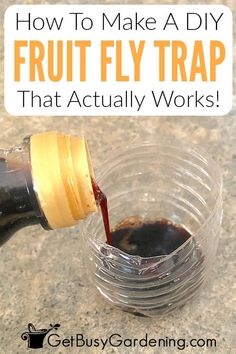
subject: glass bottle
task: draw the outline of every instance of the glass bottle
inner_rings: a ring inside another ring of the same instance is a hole
[[[84,138],[60,134],[56,132],[48,132],[31,135],[25,138],[20,146],[8,149],[0,149],[0,246],[6,241],[18,230],[28,225],[39,224],[47,230],[68,227],[76,224],[80,219],[84,219],[91,213],[97,211],[97,208],[92,186],[93,170],[87,143]]]

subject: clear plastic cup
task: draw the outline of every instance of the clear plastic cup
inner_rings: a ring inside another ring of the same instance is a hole
[[[134,144],[113,153],[97,174],[97,182],[107,196],[110,216],[111,228],[127,217],[132,216],[138,216],[146,220],[153,220],[168,219],[174,223],[181,225],[193,235],[177,249],[168,255],[144,258],[139,256],[130,255],[120,250],[106,244],[102,220],[100,213],[91,215],[82,225],[89,275],[99,292],[109,301],[125,310],[138,315],[151,316],[165,314],[177,307],[181,306],[198,294],[210,273],[215,257],[220,229],[222,214],[222,177],[218,166],[207,154],[203,153],[193,146],[187,146],[180,143],[167,142]]]

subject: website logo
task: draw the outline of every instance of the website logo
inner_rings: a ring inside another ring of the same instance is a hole
[[[32,323],[28,323],[28,330],[21,335],[22,340],[28,341],[28,348],[34,349],[43,348],[47,349],[50,348],[62,348],[60,349],[83,348],[86,353],[88,348],[96,348],[97,351],[102,352],[108,348],[117,348],[121,347],[126,348],[135,348],[140,351],[144,348],[175,348],[180,351],[182,351],[188,347],[196,348],[211,348],[216,347],[217,343],[215,338],[175,338],[166,336],[161,338],[157,337],[153,337],[147,333],[143,333],[143,335],[138,338],[127,337],[117,333],[113,333],[105,337],[90,337],[85,334],[76,332],[66,336],[62,333],[55,333],[60,326],[60,324],[50,325],[49,329],[36,329]]]
[[[51,323],[49,329],[36,329],[34,325],[31,323],[29,323],[28,326],[28,331],[24,332],[21,336],[22,340],[26,341],[27,339],[28,343],[28,348],[34,349],[43,348],[44,340],[48,333],[53,330],[58,330],[58,329],[60,326],[60,324],[58,324],[52,325]]]

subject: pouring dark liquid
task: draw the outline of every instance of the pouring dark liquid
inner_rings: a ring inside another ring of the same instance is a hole
[[[104,227],[106,236],[107,242],[109,245],[112,245],[112,238],[110,229],[109,216],[107,203],[107,199],[106,195],[102,192],[100,188],[94,179],[92,179],[92,185],[95,198],[97,203],[100,207],[103,220]]]
[[[101,190],[95,180],[92,180],[92,184],[95,198],[101,210],[107,243],[131,255],[138,255],[142,257],[148,257],[166,255],[171,253],[185,242],[192,235],[180,225],[176,225],[170,221],[165,219],[154,221],[145,221],[138,217],[127,218],[117,225],[112,232],[110,231],[109,215],[106,195]]]

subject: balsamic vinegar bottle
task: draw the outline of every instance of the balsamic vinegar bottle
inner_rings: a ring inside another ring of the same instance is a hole
[[[74,225],[81,219],[85,218],[91,213],[97,211],[96,201],[93,190],[92,181],[94,179],[93,170],[87,143],[84,138],[76,137],[68,135],[64,135],[54,132],[46,132],[37,134],[27,137],[19,147],[8,149],[0,149],[0,246],[6,241],[18,230],[23,227],[34,224],[39,224],[47,230],[66,227]]]

